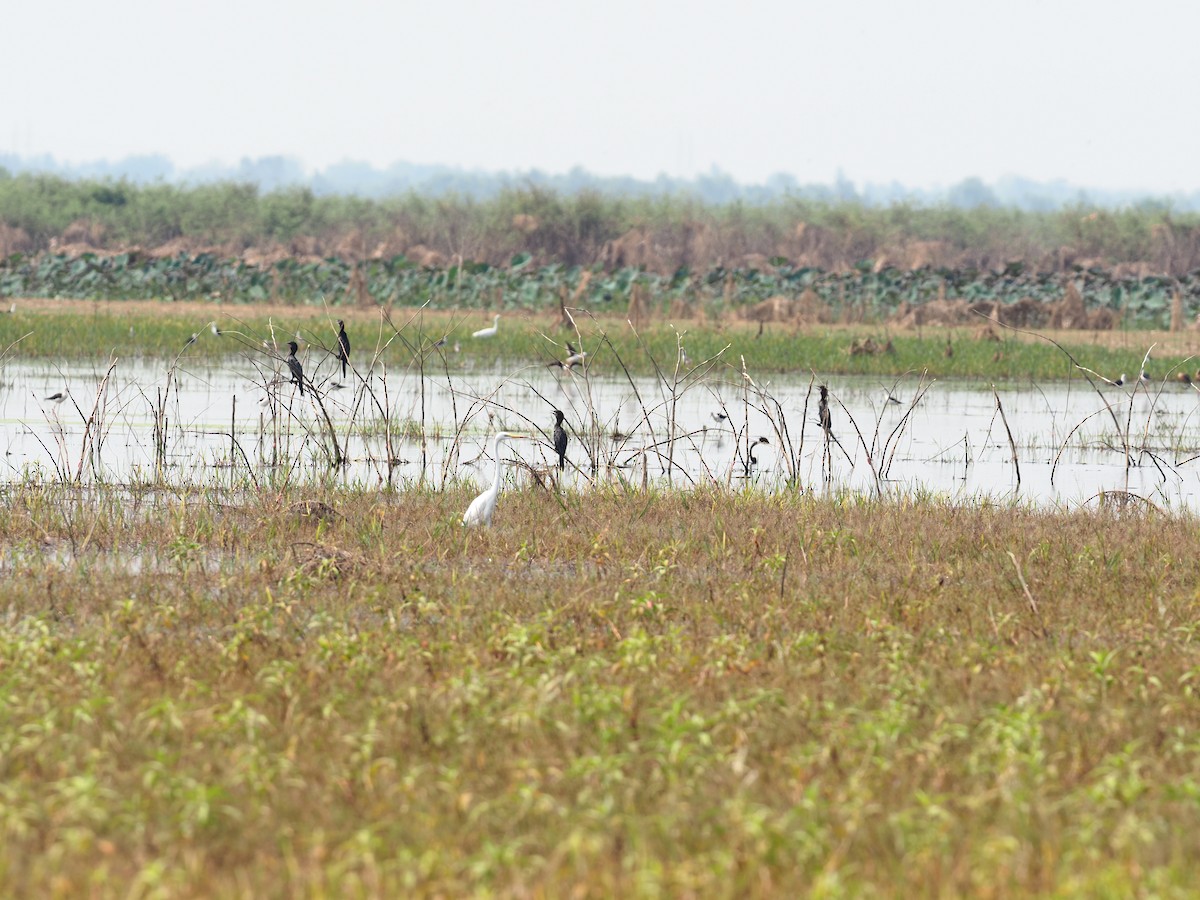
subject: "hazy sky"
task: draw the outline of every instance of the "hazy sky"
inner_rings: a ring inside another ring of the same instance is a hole
[[[839,170],[856,183],[893,181],[920,188],[1014,173],[1040,180],[1062,178],[1080,186],[1164,191],[1200,189],[1200,117],[1192,104],[1200,87],[1200,3],[1085,1],[946,2],[746,0],[737,3],[612,0],[601,2],[311,2],[112,0],[6,3],[0,70],[0,150],[77,162],[163,152],[181,167],[275,154],[294,156],[313,168],[352,158],[381,166],[400,160],[494,170],[563,172],[577,165],[601,175],[690,176],[715,166],[748,184],[784,171],[804,182],[831,182]]]

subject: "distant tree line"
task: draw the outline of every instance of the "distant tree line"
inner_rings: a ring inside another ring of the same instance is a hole
[[[694,269],[762,267],[776,260],[833,270],[869,262],[901,268],[998,268],[1017,260],[1044,270],[1128,266],[1163,274],[1180,274],[1200,267],[1200,215],[1152,201],[1115,209],[1080,202],[1041,212],[984,201],[970,206],[897,201],[878,206],[854,197],[813,197],[797,191],[754,202],[736,197],[715,203],[685,191],[635,192],[560,190],[533,183],[511,184],[484,198],[464,194],[408,192],[378,198],[321,192],[310,186],[281,186],[268,190],[248,180],[180,184],[162,180],[147,184],[120,178],[84,178],[0,169],[0,254],[112,252],[132,247],[175,253],[207,251],[229,256],[256,254],[355,259],[403,256],[432,267],[463,260],[503,265],[520,253],[544,263],[669,271],[685,265]]]

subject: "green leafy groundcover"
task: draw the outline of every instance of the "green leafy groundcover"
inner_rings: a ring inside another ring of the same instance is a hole
[[[905,303],[917,305],[942,296],[978,301],[1056,300],[1073,281],[1088,307],[1123,310],[1130,325],[1161,328],[1168,323],[1173,292],[1181,290],[1189,316],[1200,309],[1200,269],[1178,280],[1163,277],[1119,278],[1099,269],[1081,269],[1067,275],[1038,273],[1016,262],[997,272],[968,269],[876,270],[869,260],[846,273],[794,266],[779,257],[763,270],[714,268],[700,273],[684,267],[667,276],[626,268],[608,273],[557,264],[534,266],[528,254],[517,254],[506,267],[470,262],[445,268],[422,268],[404,256],[358,262],[334,257],[310,262],[292,258],[259,265],[206,253],[161,258],[136,251],[110,255],[15,254],[0,262],[0,296],[94,299],[191,299],[216,296],[232,302],[255,302],[269,299],[297,302],[332,301],[361,289],[377,301],[404,304],[432,301],[432,306],[491,307],[502,291],[506,306],[533,309],[554,305],[566,297],[575,305],[602,309],[627,304],[637,284],[653,302],[668,305],[679,299],[713,308],[754,303],[776,295],[795,296],[808,289],[834,310],[852,306],[865,316],[887,316]]]

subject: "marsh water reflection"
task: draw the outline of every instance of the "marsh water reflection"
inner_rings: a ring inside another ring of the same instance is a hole
[[[660,482],[682,487],[710,481],[775,490],[790,481],[808,489],[832,488],[893,493],[931,492],[965,500],[986,497],[1048,505],[1081,503],[1103,491],[1127,491],[1171,507],[1200,508],[1200,391],[1177,383],[1095,390],[1083,381],[1000,385],[1001,417],[990,385],[974,382],[829,376],[835,441],[827,445],[817,421],[816,391],[810,376],[746,377],[728,369],[692,375],[673,386],[661,379],[543,368],[452,370],[421,376],[412,371],[380,371],[340,388],[318,380],[319,404],[235,357],[213,366],[183,365],[170,376],[162,360],[122,360],[109,372],[105,364],[66,360],[5,363],[0,394],[0,437],[6,482],[30,478],[131,482],[161,478],[183,485],[243,480],[338,480],[366,485],[425,481],[437,487],[457,478],[484,480],[488,467],[475,465],[495,429],[524,430],[538,439],[514,449],[526,465],[509,468],[514,480],[549,464],[552,409],[562,408],[572,432],[566,485],[582,487],[596,481]],[[348,464],[331,469],[330,460],[340,453]],[[758,465],[746,465],[751,444]],[[62,403],[46,399],[63,391]]]

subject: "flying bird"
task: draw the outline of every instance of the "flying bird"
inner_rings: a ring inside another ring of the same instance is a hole
[[[291,373],[293,383],[298,384],[300,395],[304,396],[304,389],[303,370],[302,365],[296,356],[298,345],[295,341],[288,341],[289,352],[286,362]]]

